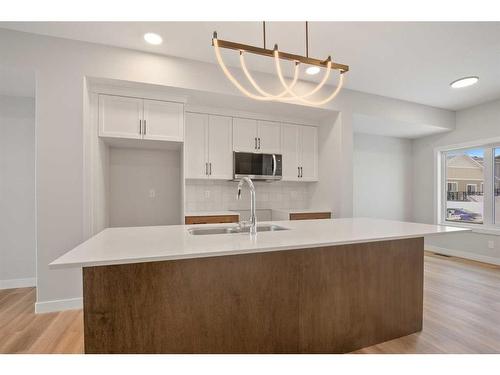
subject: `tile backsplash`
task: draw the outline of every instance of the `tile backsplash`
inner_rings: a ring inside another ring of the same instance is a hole
[[[186,180],[185,200],[186,204],[186,212],[199,211],[234,210],[238,211],[243,210],[248,210],[250,203],[250,195],[247,185],[242,191],[241,201],[236,199],[238,182],[228,181]],[[262,182],[258,181],[254,183],[256,190],[257,209],[296,208],[307,208],[310,203],[310,189],[312,183],[302,182]]]

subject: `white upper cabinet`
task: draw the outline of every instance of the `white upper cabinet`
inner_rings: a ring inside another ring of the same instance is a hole
[[[183,141],[183,104],[179,103],[145,99],[143,102],[144,108],[144,114],[143,131],[144,139],[176,141]]]
[[[281,123],[277,122],[265,121],[258,121],[257,127],[258,147],[258,152],[266,153],[271,154],[281,154]]]
[[[299,164],[299,125],[294,125],[284,124],[282,128],[282,141],[283,150],[282,159],[282,170],[283,180],[291,181],[295,181],[299,180],[300,173]]]
[[[258,152],[257,129],[257,120],[249,119],[237,118],[233,118],[233,150],[241,152]]]
[[[233,150],[243,152],[281,153],[281,124],[278,122],[266,121],[238,118],[233,118]]]
[[[203,178],[222,179],[227,180],[232,179],[233,175],[232,152],[232,117],[219,116],[195,113],[186,113],[186,122],[185,143],[184,147],[185,153],[185,178],[198,179]]]
[[[185,178],[208,178],[208,115],[195,113],[186,113],[186,123],[184,148],[185,160]]]
[[[209,115],[208,138],[208,151],[209,173],[209,177],[215,179],[232,179],[233,177],[232,135],[232,127],[233,119],[230,117]]]
[[[99,99],[99,136],[117,138],[147,139],[151,140],[170,141],[182,142],[184,137],[183,120],[183,104],[179,103],[100,94]]]
[[[283,126],[283,180],[294,181],[318,181],[318,148],[317,127],[285,124]]]
[[[300,126],[301,133],[300,136],[300,168],[301,166],[300,180],[309,181],[318,181],[318,145],[317,128],[312,126]]]
[[[143,113],[143,106],[142,99],[107,95],[99,95],[99,135],[103,136],[121,138],[130,138],[139,139],[142,137],[141,132]]]

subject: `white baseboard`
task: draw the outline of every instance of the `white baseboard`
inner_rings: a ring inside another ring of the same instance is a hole
[[[473,260],[477,261],[491,264],[500,265],[500,258],[467,252],[444,248],[430,245],[426,245],[425,250],[451,256]]]
[[[83,298],[71,298],[73,299],[58,300],[39,302],[35,302],[35,313],[44,313],[61,311],[65,310],[80,309],[83,307]]]
[[[24,287],[35,287],[36,285],[36,278],[25,278],[21,279],[16,279],[0,280],[0,290],[3,289],[26,288]]]

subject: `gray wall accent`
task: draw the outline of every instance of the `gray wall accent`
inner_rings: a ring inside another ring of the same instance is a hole
[[[131,148],[109,148],[109,221],[110,227],[117,227],[182,224],[181,217],[181,174],[180,151],[139,149]]]
[[[413,169],[412,146],[411,140],[398,138],[356,133],[354,137],[353,168],[353,217],[369,217],[407,221],[411,221],[413,214]]]

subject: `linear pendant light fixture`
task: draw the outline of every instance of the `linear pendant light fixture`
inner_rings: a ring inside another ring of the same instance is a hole
[[[309,57],[309,43],[308,22],[305,22],[306,55],[304,56],[279,51],[277,43],[274,46],[274,50],[266,49],[266,37],[265,22],[263,22],[263,48],[218,39],[217,32],[213,33],[212,43],[218,63],[226,76],[233,85],[244,94],[253,99],[263,101],[273,101],[284,102],[297,101],[308,105],[317,106],[323,105],[335,98],[342,88],[344,74],[349,70],[349,66],[333,62],[330,55],[325,61]],[[246,66],[244,56],[246,53],[270,57],[274,58],[276,72],[280,82],[283,87],[282,91],[278,93],[270,93],[262,89],[253,78]],[[323,78],[315,88],[306,93],[298,94],[293,90],[298,80],[300,64],[304,64],[309,66],[309,73],[312,67],[321,68],[325,69]],[[254,92],[246,89],[234,76],[229,70],[223,61],[220,50],[221,48],[239,51],[240,57],[240,64],[245,76],[253,88]],[[331,70],[337,70],[339,73],[339,81],[337,86],[333,92],[328,96],[320,100],[312,100],[308,98],[318,92],[326,83],[330,75]],[[285,60],[294,62],[294,74],[291,82],[287,83],[283,75],[281,68],[281,60]]]

